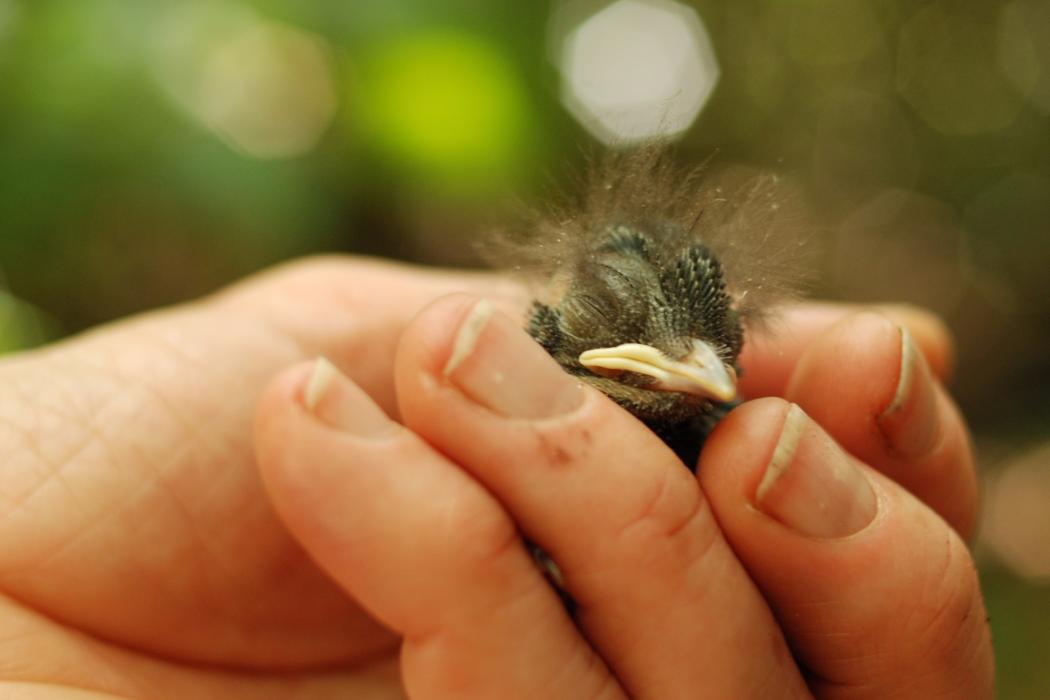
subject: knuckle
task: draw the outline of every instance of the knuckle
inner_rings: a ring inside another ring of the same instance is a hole
[[[540,697],[557,697],[565,694],[567,690],[572,689],[573,697],[583,700],[610,700],[623,697],[619,687],[608,672],[602,659],[587,646],[578,645],[573,648],[573,655],[556,666],[549,669],[549,675],[545,680],[537,685],[544,691]]]
[[[521,540],[513,523],[507,514],[490,499],[475,491],[470,491],[446,503],[442,514],[440,535],[445,549],[458,566],[471,570],[490,568],[493,563],[503,559],[509,552],[517,552],[521,546]]]
[[[630,551],[643,553],[650,559],[665,557],[677,561],[702,559],[718,539],[718,529],[713,526],[713,519],[696,481],[686,471],[676,467],[664,469],[652,485],[637,502],[615,539],[617,546],[626,547]]]
[[[270,280],[279,284],[298,283],[309,284],[315,282],[318,276],[327,277],[343,275],[361,265],[360,259],[345,255],[335,254],[315,254],[306,256],[276,265],[270,272]]]

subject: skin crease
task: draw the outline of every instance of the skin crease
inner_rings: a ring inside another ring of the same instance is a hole
[[[508,679],[527,681],[560,649],[552,689],[568,689],[568,697],[619,697],[624,692],[607,669],[635,656],[629,648],[592,647],[582,640],[512,548],[503,563],[524,599],[546,614],[513,624],[513,645],[505,647],[502,618],[471,613],[468,603],[484,599],[490,569],[472,569],[469,557],[442,575],[469,577],[446,590],[424,576],[403,578],[403,596],[380,601],[366,591],[362,570],[346,568],[346,555],[379,572],[391,548],[366,547],[339,529],[347,514],[368,505],[337,489],[312,492],[332,459],[309,459],[311,448],[330,455],[332,434],[314,429],[299,400],[311,359],[324,354],[394,419],[413,397],[398,394],[392,381],[394,356],[406,327],[431,300],[457,290],[487,297],[509,313],[520,313],[526,300],[515,286],[484,275],[429,271],[360,259],[307,260],[267,272],[199,302],[123,321],[55,345],[0,360],[0,696],[16,698],[401,698],[401,675],[413,697],[433,698],[463,679],[440,674],[489,664]],[[968,535],[976,508],[965,428],[949,404],[938,404],[947,446],[921,458],[913,477],[902,460],[880,462],[877,441],[844,419],[824,425],[847,450],[891,476],[876,482],[889,503],[919,513],[923,529],[898,528],[860,563],[827,557],[817,562],[837,581],[898,540],[922,548],[952,532],[935,511]],[[793,619],[810,602],[792,599],[790,579],[773,588],[764,573],[776,557],[803,546],[783,537],[778,550],[735,513],[749,497],[724,475],[760,473],[783,418],[776,406],[737,413],[715,432],[716,445],[738,445],[735,432],[759,434],[754,452],[724,458],[749,467],[735,470],[705,450],[704,487],[712,514],[741,559],[732,565],[754,580],[756,620]],[[802,306],[784,313],[781,340],[759,339],[745,348],[743,389],[751,395],[787,395],[816,417],[828,400],[814,388],[806,355],[833,352],[849,307]],[[889,666],[883,670],[887,684],[904,672],[935,680],[948,672],[972,680],[970,697],[986,697],[991,657],[984,628],[935,628],[934,640],[964,633],[972,646],[922,648],[919,667]],[[473,504],[498,533],[524,516],[493,497],[476,464],[456,467],[406,430],[420,463],[433,463],[433,489],[448,489],[449,503]],[[950,343],[939,322],[917,309],[890,309],[883,316],[907,325],[936,377],[950,366]],[[965,548],[954,550],[942,601],[935,590],[930,608],[951,610],[981,603],[968,581]],[[820,697],[873,697],[841,686],[853,676],[818,673],[838,650],[803,644],[817,679],[809,688]],[[452,537],[402,563],[407,567],[440,567],[440,555],[470,557],[481,550]],[[860,358],[890,387],[896,383],[899,360],[889,343]],[[450,596],[405,618],[404,602],[428,591]],[[907,647],[911,637],[929,641],[920,615],[904,640],[878,629],[884,643]],[[389,521],[390,534],[412,525],[420,536],[438,531],[418,508],[419,521]],[[925,579],[903,579],[893,588],[869,592],[906,599]],[[801,629],[773,625],[767,632],[795,649]],[[460,629],[456,643],[418,644],[432,631]],[[290,366],[263,396],[253,449],[253,416],[270,378]],[[879,386],[858,399],[856,411],[871,411]],[[408,632],[416,645],[401,661],[399,636]],[[461,617],[427,618],[434,610],[463,611]],[[305,481],[287,480],[293,465]],[[529,659],[524,675],[512,664]],[[331,543],[358,544],[336,552]],[[805,634],[820,636],[819,620]],[[297,510],[297,495],[311,497]],[[387,458],[402,459],[399,446]]]

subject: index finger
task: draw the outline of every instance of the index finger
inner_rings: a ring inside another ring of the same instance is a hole
[[[585,635],[632,697],[764,697],[769,688],[778,688],[778,697],[804,697],[804,684],[768,608],[724,540],[693,477],[658,437],[595,389],[582,386],[508,318],[470,296],[456,296],[434,303],[409,327],[399,347],[396,384],[405,424],[445,455],[449,456],[501,502],[524,533],[556,561],[565,589],[576,602],[576,618]]]
[[[864,309],[875,310],[909,331],[936,377],[942,380],[949,378],[954,360],[953,344],[947,327],[937,316],[923,309],[907,305],[869,305],[817,302],[807,302],[783,308],[768,324],[749,333],[740,360],[743,371],[740,384],[742,393],[749,398],[768,396],[783,396],[792,373],[803,352],[822,334],[841,319]]]

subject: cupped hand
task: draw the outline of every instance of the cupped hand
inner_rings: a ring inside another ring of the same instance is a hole
[[[69,688],[143,699],[398,697],[397,640],[314,565],[273,511],[260,480],[252,445],[252,422],[260,392],[281,368],[322,354],[339,363],[387,409],[393,412],[392,357],[403,328],[434,297],[464,289],[498,298],[515,288],[490,276],[434,272],[364,260],[319,259],[292,264],[253,278],[200,302],[131,319],[37,351],[0,361],[0,698],[76,697]]]
[[[753,342],[744,361],[749,395],[787,395],[800,409],[774,398],[751,402],[734,412],[710,439],[697,482],[654,437],[604,397],[574,385],[503,314],[471,313],[480,294],[513,312],[524,301],[513,286],[488,277],[428,272],[364,261],[307,262],[262,276],[195,305],[134,320],[0,364],[0,591],[0,687],[13,697],[257,698],[400,697],[402,679],[412,697],[723,697],[987,694],[991,675],[987,633],[969,556],[950,525],[967,534],[975,516],[974,478],[965,429],[936,380],[950,362],[945,335],[925,314],[896,309],[874,317],[831,306],[792,309],[774,339]],[[554,556],[580,609],[571,619],[519,545],[522,532]],[[305,362],[282,374],[264,397],[257,422],[258,467],[251,448],[251,419],[260,389],[276,370],[320,355],[330,358],[349,378]],[[473,295],[442,300],[410,323],[428,301],[456,290]]]
[[[316,561],[356,599],[402,637],[401,662],[405,686],[413,698],[990,697],[991,652],[980,590],[963,538],[974,527],[976,483],[965,424],[937,381],[951,363],[947,337],[937,321],[908,308],[862,313],[831,306],[803,306],[786,313],[779,338],[757,339],[744,358],[745,394],[787,396],[754,400],[733,411],[708,440],[696,480],[661,441],[608,399],[565,374],[509,317],[471,295],[438,300],[405,329],[394,366],[399,420],[393,420],[357,386],[324,361],[292,368],[278,379],[262,403],[257,430],[263,477],[279,512]],[[576,611],[571,617],[521,545],[528,538],[553,558]]]

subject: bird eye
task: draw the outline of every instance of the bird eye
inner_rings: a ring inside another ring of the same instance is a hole
[[[608,295],[603,296],[587,293],[579,293],[572,296],[570,303],[570,313],[586,325],[608,323],[615,315],[614,303],[615,298]]]

